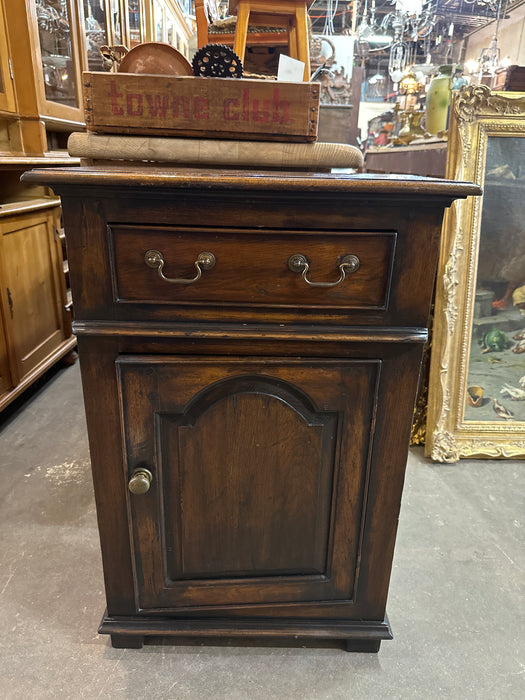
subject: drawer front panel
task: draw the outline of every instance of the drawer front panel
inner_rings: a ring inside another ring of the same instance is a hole
[[[198,229],[112,225],[110,231],[112,242],[114,299],[120,303],[142,303],[183,305],[314,308],[345,308],[387,310],[396,242],[396,232],[310,232]],[[203,269],[201,278],[192,283],[170,282],[161,279],[157,268],[148,266],[145,258],[147,251],[157,251],[164,262],[162,273],[170,279],[190,280],[198,276],[195,263],[201,253],[211,253],[216,260],[212,269]],[[314,286],[303,279],[301,266],[295,272],[289,268],[289,259],[295,255],[305,256],[309,266],[307,278]],[[355,256],[359,262],[357,271],[345,268],[346,279],[334,285],[343,276],[340,267],[344,256]],[[318,283],[329,283],[334,286],[317,286]]]

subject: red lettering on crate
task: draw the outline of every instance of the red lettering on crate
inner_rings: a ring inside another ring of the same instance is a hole
[[[190,119],[190,101],[189,97],[185,96],[174,96],[172,104],[172,116],[178,119],[181,108],[182,108],[182,116],[186,119]]]
[[[112,116],[145,117],[168,125],[179,120],[187,122],[192,120],[207,121],[214,119],[236,122],[260,122],[268,124],[292,124],[290,100],[282,99],[278,86],[273,90],[271,99],[261,98],[261,92],[249,87],[243,89],[240,97],[226,97],[221,101],[214,101],[211,92],[209,96],[175,95],[171,93],[147,93],[118,91],[117,82],[112,80],[109,87],[109,94]]]
[[[122,97],[124,94],[117,92],[117,89],[115,81],[111,81],[110,86],[110,93],[112,114],[116,116],[124,115],[124,111],[122,107],[118,105],[118,98]]]
[[[138,93],[130,93],[126,95],[126,111],[128,116],[143,116],[143,98],[142,94]]]
[[[160,94],[153,95],[147,94],[145,95],[148,106],[149,112],[152,117],[166,118],[169,102],[169,95],[158,95]]]
[[[209,99],[204,97],[195,97],[194,102],[193,115],[195,119],[200,119],[209,120]]]

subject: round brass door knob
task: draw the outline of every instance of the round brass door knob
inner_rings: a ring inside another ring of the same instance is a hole
[[[133,470],[128,485],[129,491],[136,495],[142,495],[148,492],[153,478],[152,473],[148,470],[144,468]]]

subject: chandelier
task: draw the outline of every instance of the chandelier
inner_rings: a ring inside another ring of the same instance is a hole
[[[485,75],[494,76],[497,69],[503,66],[510,65],[510,59],[505,59],[501,60],[501,54],[498,42],[498,36],[501,18],[505,16],[508,4],[508,0],[497,0],[494,2],[491,1],[486,3],[493,9],[496,14],[496,21],[494,34],[488,47],[483,47],[477,60],[471,60],[466,63],[466,67],[469,72],[474,74],[479,73],[480,82]]]
[[[384,17],[381,26],[384,31],[389,26],[393,28],[394,35],[390,50],[388,71],[393,84],[399,83],[409,66],[411,55],[409,43],[427,38],[431,33],[437,21],[437,10],[438,0],[392,0],[392,4],[395,4],[395,9]]]

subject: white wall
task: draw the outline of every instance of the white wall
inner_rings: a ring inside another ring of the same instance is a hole
[[[498,43],[501,58],[510,57],[511,65],[525,65],[525,3],[508,14],[510,18],[500,20],[498,35]],[[489,47],[494,34],[496,23],[493,22],[471,34],[467,39],[465,61],[478,59],[482,48]]]
[[[394,106],[393,103],[381,102],[360,102],[359,111],[358,126],[361,130],[361,139],[366,139],[368,132],[368,121],[381,114],[392,110]]]

